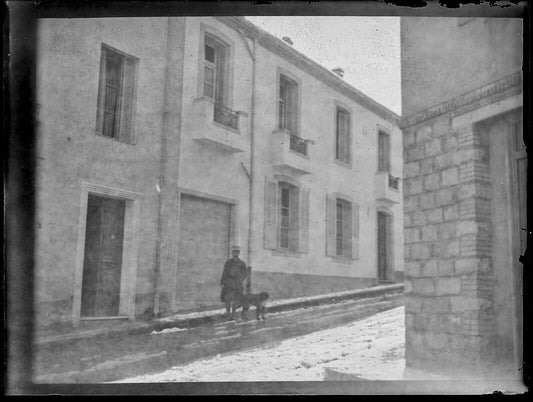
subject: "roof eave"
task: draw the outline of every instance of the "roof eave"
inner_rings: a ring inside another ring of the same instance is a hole
[[[250,36],[256,38],[260,44],[269,50],[287,59],[300,68],[317,78],[337,91],[388,121],[398,126],[400,121],[400,116],[353,87],[321,65],[304,55],[274,36],[256,26],[242,17],[216,17],[217,19],[233,29],[242,29]]]

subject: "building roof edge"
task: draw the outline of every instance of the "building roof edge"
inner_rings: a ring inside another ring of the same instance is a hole
[[[400,128],[404,129],[447,113],[454,115],[463,114],[480,107],[488,103],[493,103],[523,91],[522,87],[523,83],[522,71],[518,71],[514,73],[474,89],[456,97],[423,110],[411,115],[402,117],[400,121]]]
[[[400,116],[355,88],[321,65],[296,50],[271,34],[258,27],[243,17],[217,17],[215,18],[233,29],[242,29],[250,36],[256,38],[262,46],[287,59],[298,67],[319,79],[333,89],[339,92],[388,121],[396,125],[400,124]]]

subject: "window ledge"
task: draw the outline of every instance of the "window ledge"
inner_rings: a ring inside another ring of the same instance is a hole
[[[302,253],[296,251],[292,251],[288,250],[276,249],[278,250],[273,250],[272,253],[273,256],[283,256],[287,257],[300,258]]]
[[[239,130],[234,129],[233,127],[227,126],[223,124],[213,120],[213,124],[224,129],[240,135],[241,134]]]
[[[195,98],[193,98],[193,102],[207,101],[208,102],[214,104],[214,100],[211,97],[203,95]]]
[[[132,146],[133,146],[137,145],[133,142],[130,142],[124,141],[120,139],[103,135],[97,132],[95,132],[95,135],[99,137],[107,139],[120,143]]]
[[[353,263],[355,260],[354,259],[343,256],[339,256],[337,257],[331,257],[331,260],[336,263],[339,263],[349,265],[353,264]]]
[[[309,160],[309,156],[292,150],[289,147],[289,152],[299,157],[301,157]]]
[[[337,165],[347,169],[352,170],[352,164],[350,163],[343,162],[335,158],[334,160]]]
[[[283,133],[287,135],[291,135],[291,132],[286,129],[282,128],[278,128],[274,130],[273,129],[272,134],[281,133]]]

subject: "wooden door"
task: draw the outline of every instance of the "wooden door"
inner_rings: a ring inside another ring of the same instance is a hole
[[[119,315],[120,290],[124,231],[125,200],[102,197],[90,194],[88,199],[86,231],[82,289],[81,317],[103,317]]]
[[[521,111],[511,116],[511,122],[512,128],[511,163],[513,188],[514,200],[513,204],[515,221],[513,225],[514,229],[514,279],[516,303],[515,311],[516,316],[515,350],[516,360],[519,367],[522,367],[523,356],[523,265],[519,262],[518,257],[524,255],[527,247],[527,159],[526,148],[523,139],[523,123]]]
[[[387,214],[382,212],[378,212],[377,216],[378,220],[378,237],[377,241],[378,274],[378,280],[387,280],[388,253],[388,249],[389,245],[387,244],[388,234]]]
[[[213,200],[185,195],[181,196],[179,228],[179,240],[177,298],[178,309],[201,309],[220,305],[220,281],[224,264],[229,257],[230,239],[231,205]]]

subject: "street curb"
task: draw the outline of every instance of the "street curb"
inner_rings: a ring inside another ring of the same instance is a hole
[[[404,284],[399,284],[379,286],[371,288],[359,289],[354,291],[315,296],[305,298],[289,299],[267,306],[267,312],[278,312],[305,307],[309,307],[326,304],[332,304],[346,300],[364,298],[393,293],[403,292]],[[218,321],[225,318],[225,313],[217,313],[206,316],[184,319],[179,319],[158,323],[154,326],[154,330],[159,331],[169,328],[180,327],[194,327],[205,323]]]
[[[38,340],[34,343],[40,347],[43,347],[55,345],[60,346],[90,339],[94,340],[127,335],[136,335],[152,331],[160,331],[171,328],[186,328],[197,327],[207,323],[217,322],[225,320],[225,313],[218,310],[210,314],[207,311],[206,315],[188,318],[177,318],[173,320],[168,318],[164,321],[160,318],[144,323],[133,323],[131,327],[108,329],[98,332],[96,331],[64,336],[50,337]],[[309,307],[327,304],[334,304],[345,300],[356,299],[360,299],[388,294],[394,294],[403,292],[404,284],[384,285],[344,292],[301,298],[274,301],[273,304],[267,307],[267,312],[278,312],[305,307]]]

